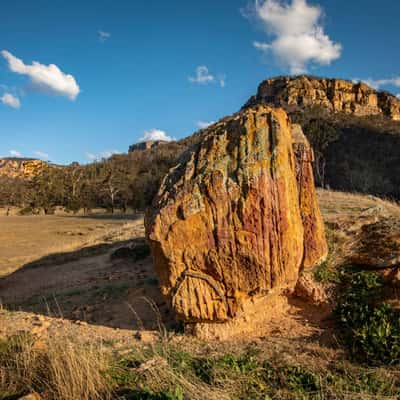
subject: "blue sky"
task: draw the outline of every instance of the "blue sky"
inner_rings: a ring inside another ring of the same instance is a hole
[[[353,2],[346,0],[325,1],[287,0],[204,0],[200,1],[72,0],[14,0],[0,3],[0,156],[18,155],[47,158],[57,163],[82,162],[116,151],[125,153],[130,145],[145,137],[161,137],[165,135],[178,139],[190,135],[203,123],[214,121],[239,109],[263,79],[277,75],[304,72],[324,76],[368,80],[372,85],[400,94],[400,35],[398,24],[400,1],[390,0]]]

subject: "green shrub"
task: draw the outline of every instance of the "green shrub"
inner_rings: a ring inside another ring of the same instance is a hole
[[[118,392],[117,395],[119,400],[183,400],[184,396],[181,388],[178,386],[174,392],[166,392],[154,393],[148,390],[126,390]]]
[[[356,358],[374,363],[395,364],[400,363],[400,314],[389,305],[378,301],[382,295],[382,281],[375,272],[359,272],[348,270],[342,274],[342,281],[344,289],[338,300],[336,314],[343,331],[345,341]]]

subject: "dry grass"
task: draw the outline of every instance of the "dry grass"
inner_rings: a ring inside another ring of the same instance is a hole
[[[6,394],[33,392],[41,392],[47,398],[54,399],[77,400],[75,399],[89,400],[106,399],[111,397],[110,387],[106,372],[109,364],[105,353],[101,346],[93,344],[86,344],[64,338],[55,338],[42,342],[34,341],[29,334],[11,338],[8,342],[2,344],[3,348],[0,354],[0,398]]]
[[[124,218],[108,217],[88,217],[58,216],[0,216],[0,224],[2,228],[0,232],[0,277],[5,276],[15,271],[24,265],[53,254],[68,253],[106,243],[113,243],[131,238],[132,227],[137,224],[128,215]]]
[[[229,349],[225,346],[217,346],[213,349],[201,342],[185,340],[181,343],[161,340],[150,345],[141,344],[120,347],[104,343],[85,343],[77,339],[61,336],[43,341],[35,339],[29,335],[22,335],[0,343],[0,399],[15,398],[26,393],[37,392],[44,400],[96,400],[119,399],[178,400],[191,399],[195,400],[264,399],[312,400],[369,399],[397,399],[400,388],[399,371],[381,368],[368,368],[339,359],[325,363],[325,368],[318,367],[318,352],[309,353],[309,345],[305,345],[306,356],[314,360],[305,362],[301,354],[295,354],[301,349],[292,347],[271,353],[271,342],[244,348]]]

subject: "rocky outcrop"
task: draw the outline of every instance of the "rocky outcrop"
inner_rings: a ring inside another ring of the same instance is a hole
[[[14,158],[7,158],[3,159],[0,159],[0,176],[9,178],[30,179],[40,173],[44,168],[48,166],[46,162],[39,160],[34,159]]]
[[[311,151],[298,126],[293,130],[284,110],[261,106],[251,109],[246,109],[213,125],[201,133],[201,140],[181,158],[180,163],[165,177],[159,192],[146,216],[146,234],[151,246],[156,270],[160,279],[162,291],[169,301],[179,319],[188,322],[222,322],[234,317],[249,299],[289,288],[295,287],[301,267],[314,265],[326,255],[326,245],[321,218],[314,191],[311,170]],[[305,156],[296,162],[295,153]],[[295,151],[293,147],[292,133],[295,133]],[[314,238],[312,227],[317,233]]]
[[[132,145],[129,148],[129,152],[140,151],[144,151],[152,149],[161,145],[169,143],[167,141],[159,140],[153,141],[155,140],[151,140],[151,141],[140,142]]]
[[[400,269],[400,221],[392,218],[381,218],[376,221],[363,225],[355,238],[353,248],[353,255],[351,259],[352,263],[363,267],[377,270],[382,269]]]
[[[257,104],[267,104],[288,109],[292,109],[297,107],[314,106],[322,106],[334,112],[342,112],[357,115],[355,116],[378,115],[384,115],[394,120],[400,120],[400,100],[389,93],[385,92],[377,92],[364,83],[354,83],[349,81],[338,79],[328,79],[305,76],[299,76],[297,77],[280,77],[266,80],[260,84],[256,95],[250,98],[245,107],[252,107]]]

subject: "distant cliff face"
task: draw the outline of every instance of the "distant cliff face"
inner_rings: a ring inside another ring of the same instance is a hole
[[[129,147],[129,152],[138,151],[143,151],[147,150],[152,149],[161,145],[168,143],[167,141],[159,140],[149,140],[151,141],[147,141],[134,144]]]
[[[317,78],[306,76],[301,76],[297,77],[280,77],[266,80],[259,85],[257,94],[249,99],[244,108],[255,106],[257,104],[266,104],[283,107],[285,109],[298,107],[317,106],[322,106],[334,112],[342,112],[358,116],[379,115],[383,115],[395,120],[400,120],[400,100],[394,96],[386,92],[378,92],[363,83],[353,83],[349,81],[338,79],[329,79]]]
[[[0,176],[11,178],[30,179],[42,171],[44,167],[49,166],[46,162],[39,160],[33,159],[11,158],[7,158],[3,159],[0,159]]]

